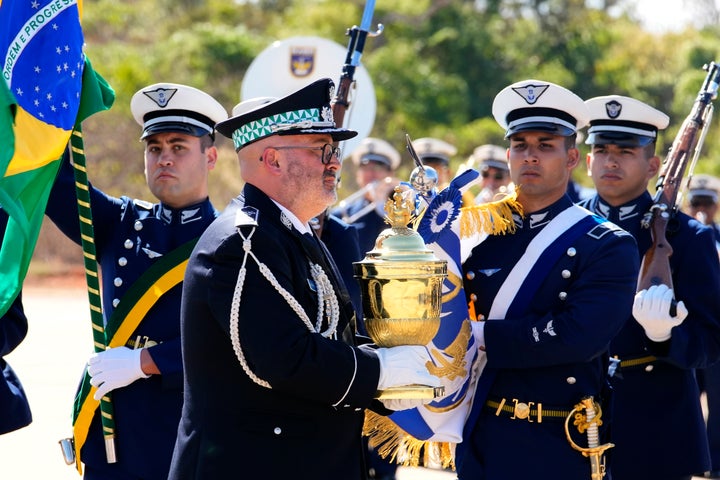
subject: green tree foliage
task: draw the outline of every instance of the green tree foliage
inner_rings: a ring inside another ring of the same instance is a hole
[[[413,137],[434,136],[453,142],[459,150],[454,166],[465,160],[477,145],[490,142],[503,144],[502,132],[490,115],[494,95],[508,84],[528,77],[560,83],[585,98],[615,93],[634,96],[670,114],[672,126],[660,137],[666,152],[682,120],[688,114],[704,76],[701,65],[720,56],[720,28],[711,23],[699,21],[703,29],[691,28],[675,33],[657,34],[645,31],[634,18],[630,1],[608,0],[395,0],[377,2],[373,20],[386,26],[383,35],[368,38],[362,60],[373,81],[377,99],[377,113],[372,135],[389,139],[403,152],[405,132]],[[360,22],[364,0],[130,0],[123,2],[98,0],[85,3],[83,21],[88,53],[95,66],[118,92],[113,110],[90,119],[84,133],[90,159],[95,156],[105,167],[89,172],[96,183],[112,193],[125,192],[146,197],[142,175],[142,145],[136,141],[139,129],[129,113],[130,96],[144,85],[164,81],[186,83],[208,91],[230,109],[237,103],[244,74],[254,58],[275,40],[297,35],[320,36],[346,45],[346,29]],[[221,206],[237,193],[240,183],[230,143],[223,139],[220,172],[212,177],[218,186],[211,192]],[[720,173],[719,125],[715,120],[696,171]],[[705,0],[696,0],[692,3],[706,19],[718,14]],[[411,167],[408,156],[404,156],[405,170]]]

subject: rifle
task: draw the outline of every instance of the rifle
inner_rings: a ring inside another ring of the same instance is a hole
[[[354,81],[354,76],[356,68],[360,63],[361,58],[367,36],[375,37],[380,35],[385,27],[381,24],[378,24],[378,28],[374,33],[370,33],[369,30],[375,4],[375,0],[368,0],[365,6],[360,27],[354,26],[346,31],[346,35],[350,37],[348,44],[348,50],[337,89],[336,95],[332,102],[333,116],[337,127],[342,127],[345,114],[349,106],[348,98],[350,89]]]
[[[653,285],[664,284],[673,289],[669,261],[673,251],[666,238],[666,232],[669,221],[678,210],[681,198],[680,189],[683,176],[690,160],[690,151],[693,155],[688,184],[700,153],[714,109],[712,102],[717,96],[720,79],[720,68],[714,61],[702,68],[708,72],[690,113],[686,118],[677,134],[669,151],[661,166],[656,185],[656,191],[652,205],[641,221],[642,228],[651,228],[652,244],[643,257],[637,287],[638,292]],[[676,315],[675,304],[673,303],[669,314]]]

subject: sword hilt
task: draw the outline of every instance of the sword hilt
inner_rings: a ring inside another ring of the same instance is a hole
[[[614,447],[614,443],[609,443],[602,445],[599,444],[599,427],[602,423],[601,417],[602,413],[600,406],[590,396],[582,399],[567,416],[565,422],[565,431],[567,439],[573,449],[577,450],[584,456],[589,458],[591,470],[591,480],[602,480],[606,472],[603,456],[605,451],[610,448]],[[582,447],[575,443],[569,429],[569,421],[574,418],[574,424],[581,435],[587,431],[588,447]]]

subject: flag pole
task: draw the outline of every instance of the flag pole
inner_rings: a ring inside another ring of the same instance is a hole
[[[92,327],[94,351],[99,352],[106,350],[107,345],[101,301],[92,216],[91,205],[81,126],[77,124],[72,133],[70,141],[70,152],[73,163],[81,238]],[[103,434],[105,441],[107,463],[116,463],[115,442],[115,426],[113,406],[110,393],[106,393],[100,401],[100,406]]]

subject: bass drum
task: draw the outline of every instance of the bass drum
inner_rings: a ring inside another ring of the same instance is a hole
[[[327,39],[309,36],[298,36],[275,42],[259,54],[250,65],[241,84],[241,102],[256,97],[282,97],[295,91],[320,78],[331,78],[335,83],[337,88],[347,54],[347,48]],[[365,68],[361,64],[355,69],[354,84],[349,93],[349,107],[345,114],[343,127],[357,131],[358,136],[340,143],[344,157],[348,157],[364,138],[369,135],[374,122],[376,110],[376,98],[371,80]]]

